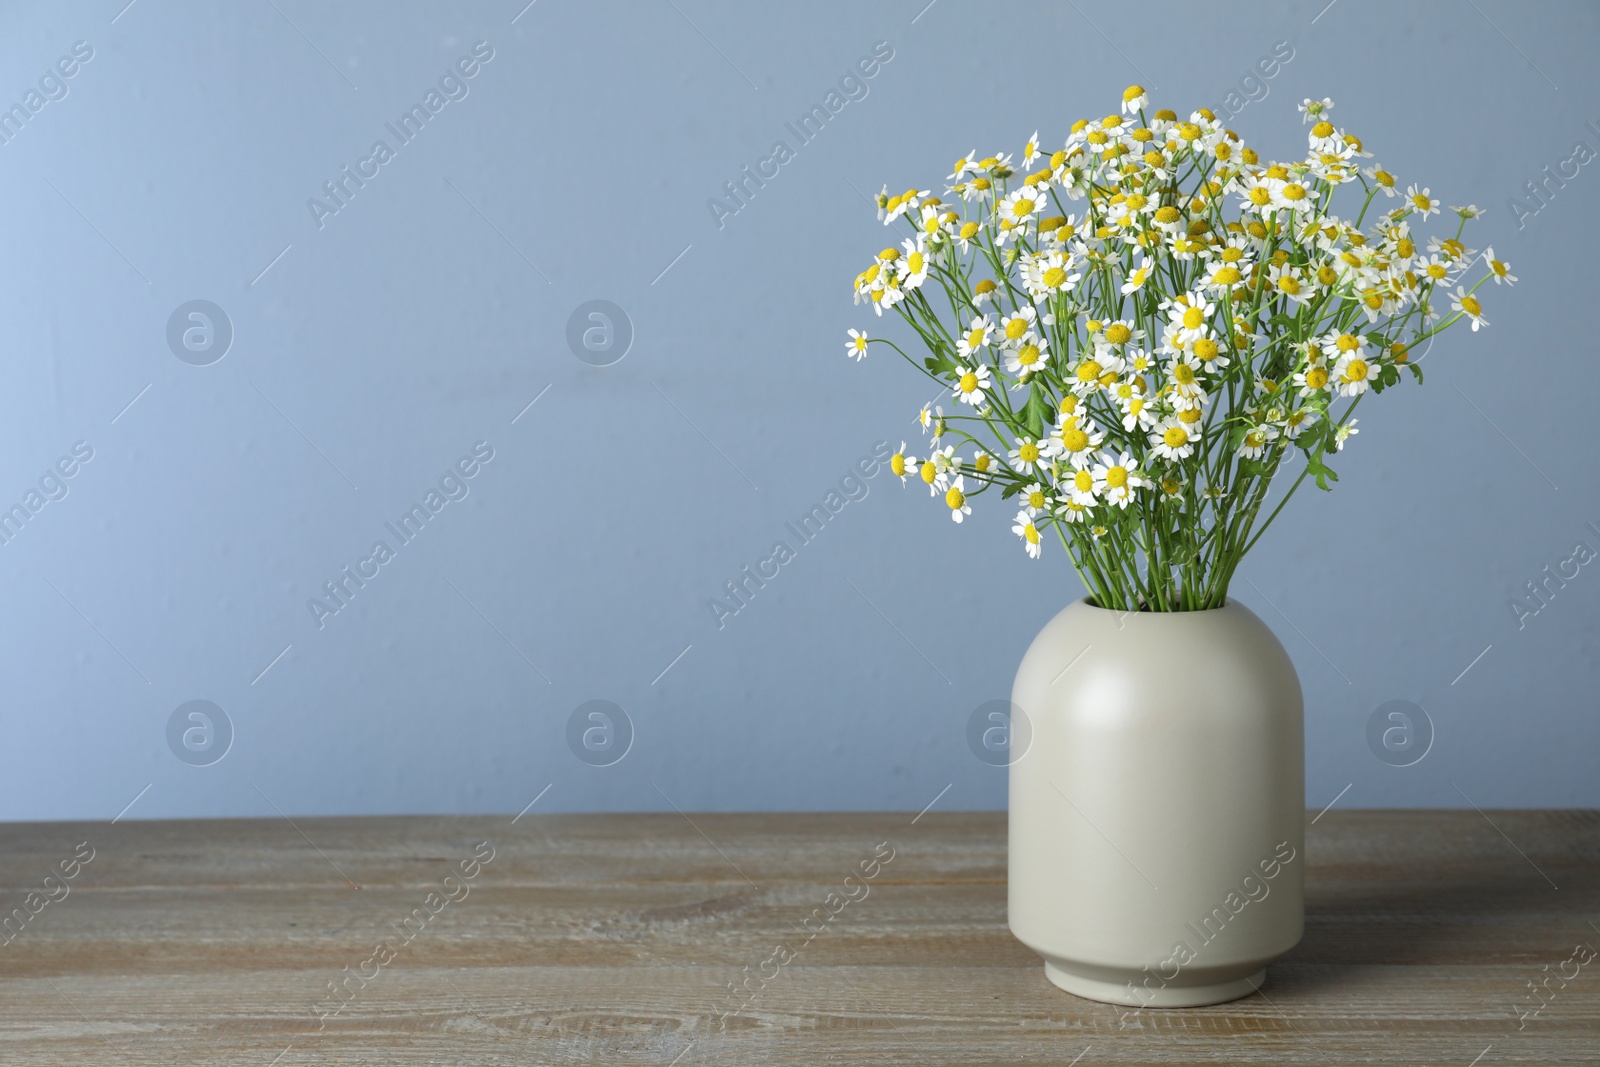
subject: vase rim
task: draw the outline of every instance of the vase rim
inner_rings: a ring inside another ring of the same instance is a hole
[[[1074,602],[1074,606],[1079,606],[1095,611],[1115,615],[1132,615],[1142,617],[1166,617],[1184,615],[1197,615],[1234,609],[1240,606],[1236,600],[1230,596],[1225,599],[1225,604],[1219,607],[1190,610],[1167,611],[1153,610],[1142,610],[1131,612],[1126,612],[1116,609],[1104,608],[1092,602],[1091,595],[1086,594]]]

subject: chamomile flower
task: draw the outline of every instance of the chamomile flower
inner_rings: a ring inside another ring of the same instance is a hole
[[[1294,386],[1298,389],[1301,396],[1306,397],[1322,393],[1329,387],[1330,373],[1326,366],[1316,364],[1307,367],[1301,371],[1296,373],[1293,379]]]
[[[1062,413],[1059,417],[1055,431],[1047,443],[1051,456],[1063,458],[1074,468],[1081,469],[1089,465],[1105,436],[1091,419],[1075,414]]]
[[[1089,465],[1074,470],[1058,484],[1065,490],[1065,498],[1083,506],[1091,506],[1098,500],[1098,490],[1093,470]]]
[[[983,315],[971,321],[958,340],[956,353],[963,359],[972,360],[976,352],[987,345],[994,328],[994,324],[988,315]]]
[[[1360,431],[1355,428],[1356,419],[1352,419],[1347,423],[1339,426],[1335,431],[1336,450],[1341,452],[1347,439],[1352,436],[1358,435]]]
[[[1300,106],[1299,110],[1303,117],[1303,123],[1311,123],[1324,119],[1334,106],[1333,100],[1324,97],[1320,101],[1306,98]]]
[[[1140,254],[1136,262],[1132,263],[1120,291],[1122,295],[1128,295],[1141,289],[1149,280],[1154,269],[1154,264],[1144,255]]]
[[[1200,337],[1208,336],[1210,332],[1208,321],[1216,307],[1206,299],[1204,294],[1187,294],[1169,303],[1167,309],[1170,321],[1177,326],[1177,340],[1185,345]]]
[[[976,170],[976,157],[974,151],[970,151],[955,162],[952,173],[946,176],[947,180],[960,181],[969,170]]]
[[[1458,285],[1455,292],[1452,296],[1452,310],[1468,318],[1471,323],[1471,328],[1475,332],[1481,327],[1489,325],[1487,319],[1483,317],[1481,304],[1473,294],[1466,291]]]
[[[1123,415],[1122,424],[1124,430],[1131,433],[1143,429],[1147,430],[1157,422],[1157,412],[1144,397],[1136,395],[1119,401]]]
[[[1037,129],[1028,140],[1023,150],[1023,166],[1029,166],[1040,154],[1039,137]]]
[[[1038,314],[1033,306],[1024,305],[1016,311],[1001,317],[999,326],[1002,337],[1001,346],[1005,348],[1013,348],[1033,339],[1033,332]]]
[[[1318,421],[1319,416],[1317,412],[1308,408],[1302,407],[1285,415],[1283,432],[1291,441],[1295,440]]]
[[[1039,559],[1042,551],[1040,532],[1028,511],[1019,511],[1014,519],[1013,532],[1020,537],[1030,558]]]
[[[904,253],[898,261],[900,272],[897,280],[902,290],[909,291],[919,288],[928,276],[930,263],[926,248],[926,238],[919,234],[915,240],[908,239],[903,242]]]
[[[1126,115],[1135,115],[1148,105],[1148,96],[1146,90],[1140,85],[1130,85],[1124,92],[1122,98],[1122,113]]]
[[[1026,486],[1020,495],[1023,507],[1028,515],[1037,515],[1046,509],[1049,503],[1049,497],[1042,484],[1037,481]]]
[[[1334,366],[1332,372],[1332,379],[1340,396],[1357,396],[1369,389],[1379,370],[1378,366],[1365,357],[1360,350],[1344,353]]]
[[[958,524],[962,522],[965,516],[972,514],[972,508],[967,502],[965,491],[964,476],[957,474],[944,495],[945,502],[950,511],[952,520]]]
[[[990,370],[986,364],[979,363],[970,368],[961,367],[952,394],[962,402],[976,407],[982,405],[987,399],[986,392],[991,384]]]
[[[1186,424],[1174,415],[1160,421],[1153,427],[1148,439],[1152,452],[1163,459],[1182,460],[1193,454],[1199,435],[1197,425]]]
[[[1045,456],[1045,452],[1040,443],[1030,438],[1016,438],[1016,447],[1008,453],[1012,469],[1022,473],[1033,474],[1041,461]]]
[[[1041,217],[1043,209],[1048,206],[1042,191],[1034,187],[1024,186],[1009,194],[1000,201],[997,213],[1002,222],[1008,222],[1017,227],[1033,224]]]
[[[903,486],[908,476],[917,469],[918,465],[916,458],[906,452],[907,445],[903,439],[898,449],[890,458],[889,464],[892,474],[900,479]]]
[[[1017,375],[1024,380],[1045,365],[1048,355],[1048,342],[1046,338],[1038,337],[1023,342],[1015,348],[1006,349],[1005,366],[1008,372]]]
[[[850,339],[845,344],[847,355],[859,362],[866,354],[869,341],[868,335],[864,332],[849,328],[847,332]]]
[[[1484,251],[1483,259],[1489,266],[1492,277],[1496,285],[1503,283],[1509,286],[1513,285],[1518,279],[1510,273],[1508,265],[1504,262],[1494,258],[1494,249],[1490,247]]]
[[[1055,251],[1034,257],[1025,275],[1025,288],[1035,303],[1042,303],[1053,295],[1070,291],[1080,279],[1081,275],[1072,271],[1073,261],[1067,256]]]
[[[1242,438],[1238,451],[1239,456],[1248,459],[1259,459],[1264,455],[1270,445],[1279,435],[1278,428],[1269,424],[1260,424],[1250,428]]]
[[[1125,509],[1133,497],[1133,490],[1150,484],[1141,474],[1137,460],[1129,453],[1123,452],[1116,455],[1108,454],[1092,469],[1096,493],[1109,504]]]
[[[1413,183],[1407,188],[1406,199],[1410,206],[1417,212],[1419,217],[1425,219],[1432,214],[1438,214],[1439,200],[1431,198],[1431,190],[1425,187],[1419,188],[1419,184]]]

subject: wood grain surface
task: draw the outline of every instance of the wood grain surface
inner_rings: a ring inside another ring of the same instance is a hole
[[[0,1045],[4,1067],[79,1065],[562,1064],[652,1065],[759,1064],[1402,1064],[1407,1065],[1600,1064],[1600,959],[1578,963],[1600,945],[1600,813],[1572,811],[1328,812],[1307,829],[1307,933],[1255,996],[1216,1008],[1136,1012],[1074,998],[1046,983],[1040,961],[1006,929],[1004,813],[630,815],[347,818],[0,825]]]

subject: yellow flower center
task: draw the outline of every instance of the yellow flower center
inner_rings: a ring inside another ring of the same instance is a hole
[[[1265,434],[1261,431],[1253,431],[1246,435],[1244,441],[1245,445],[1250,448],[1260,448],[1265,442]]]
[[[1074,485],[1076,489],[1083,492],[1087,492],[1092,490],[1094,482],[1091,472],[1084,470],[1078,470],[1074,475]]]
[[[962,239],[971,240],[979,231],[980,227],[978,223],[974,222],[967,222],[960,229],[959,234]]]
[[[1065,448],[1070,452],[1077,453],[1087,447],[1089,438],[1086,432],[1075,427],[1069,427],[1062,430],[1060,437]]]
[[[1038,544],[1040,541],[1040,535],[1036,527],[1032,522],[1024,524],[1023,535],[1026,540],[1029,544]]]
[[[977,471],[981,473],[987,471],[991,463],[991,457],[985,453],[978,453],[974,460],[974,466]]]
[[[1316,123],[1312,129],[1312,134],[1319,138],[1328,138],[1334,131],[1333,125],[1325,120]]]
[[[1111,488],[1119,488],[1125,486],[1128,480],[1128,472],[1123,466],[1114,466],[1107,469],[1105,477],[1106,484]]]
[[[1471,295],[1467,295],[1462,298],[1460,302],[1463,310],[1469,315],[1474,316],[1481,314],[1481,306],[1477,298]]]
[[[997,288],[996,282],[988,279],[979,281],[974,288],[975,295],[983,295],[994,292]]]
[[[1432,202],[1428,197],[1421,194],[1418,194],[1412,197],[1412,201],[1418,210],[1428,211],[1432,206]]]
[[[1122,98],[1124,102],[1131,102],[1146,94],[1145,90],[1142,86],[1136,85],[1131,85],[1125,90]]]
[[[890,461],[891,469],[894,475],[903,477],[906,472],[906,458],[902,453],[897,453],[892,456]]]
[[[1035,210],[1036,204],[1034,200],[1027,198],[1020,198],[1014,202],[1013,211],[1015,215],[1022,216],[1027,215],[1031,213]]]
[[[907,265],[908,272],[913,275],[919,273],[923,270],[924,258],[923,253],[914,251],[908,256]]]
[[[1436,263],[1431,263],[1424,269],[1429,278],[1437,281],[1445,278],[1448,273],[1448,269],[1444,264]]]
[[[1169,448],[1177,448],[1183,446],[1188,440],[1188,432],[1182,428],[1174,426],[1167,429],[1163,434],[1163,441]]]
[[[1080,364],[1076,372],[1077,378],[1084,383],[1097,380],[1104,371],[1101,365],[1097,360],[1089,359]]]
[[[1178,222],[1181,218],[1181,214],[1178,209],[1169,205],[1159,208],[1155,213],[1154,218],[1157,223],[1166,225],[1170,225]]]
[[[1035,462],[1039,459],[1040,453],[1036,444],[1030,442],[1022,444],[1019,448],[1019,457],[1022,462],[1030,464]]]
[[[1332,286],[1337,280],[1337,271],[1330,265],[1325,264],[1318,269],[1317,274],[1318,281],[1323,285],[1328,286]]]
[[[1297,295],[1301,290],[1301,283],[1296,277],[1290,274],[1284,274],[1278,279],[1277,286],[1282,292],[1291,295]]]
[[[979,382],[978,374],[969,371],[963,374],[959,381],[959,387],[963,393],[972,393],[978,390]]]
[[[937,468],[934,462],[930,461],[925,461],[920,468],[920,477],[925,483],[932,484],[935,480],[937,476]]]
[[[1204,313],[1200,308],[1194,307],[1189,307],[1184,312],[1182,316],[1182,322],[1184,327],[1188,329],[1195,329],[1201,326],[1204,321]]]
[[[1017,358],[1019,365],[1025,368],[1034,366],[1038,361],[1040,354],[1039,348],[1032,343],[1023,345],[1018,351]]]
[[[884,248],[878,255],[878,259],[885,262],[891,262],[899,258],[901,251],[897,248]]]
[[[1255,186],[1249,190],[1249,198],[1252,204],[1259,206],[1265,206],[1271,202],[1271,196],[1269,190],[1261,186]]]
[[[1192,385],[1195,381],[1195,377],[1193,369],[1189,364],[1183,363],[1177,363],[1173,369],[1173,377],[1175,381],[1182,385]]]
[[[1019,316],[1011,319],[1007,322],[1005,329],[1005,333],[1008,339],[1012,340],[1016,340],[1022,337],[1027,330],[1028,324],[1027,320]]]
[[[1218,348],[1215,342],[1208,338],[1200,338],[1193,344],[1193,352],[1199,358],[1205,361],[1216,359],[1218,352]]]
[[[1105,337],[1108,342],[1114,344],[1124,344],[1131,338],[1131,332],[1128,326],[1119,322],[1112,324],[1105,329]]]
[[[1306,189],[1301,185],[1297,183],[1290,183],[1285,186],[1282,191],[1282,195],[1286,200],[1293,201],[1303,201],[1307,195]]]
[[[1176,413],[1180,422],[1191,425],[1199,421],[1202,413],[1199,408],[1188,408]]]
[[[1344,381],[1353,382],[1365,380],[1368,376],[1369,366],[1363,359],[1353,359],[1347,365],[1343,373]]]
[[[974,349],[979,347],[984,343],[985,337],[985,329],[981,327],[970,329],[967,339],[968,347]]]
[[[945,496],[945,500],[949,508],[953,510],[959,509],[963,507],[965,499],[963,492],[959,489],[952,487],[947,492]]]
[[[1338,351],[1343,352],[1349,352],[1357,350],[1360,346],[1360,342],[1355,336],[1345,333],[1338,336],[1335,343]]]
[[[1067,272],[1062,267],[1053,267],[1046,270],[1043,274],[1042,279],[1046,287],[1051,288],[1056,288],[1063,284],[1067,276]]]
[[[1070,414],[1075,411],[1077,404],[1077,399],[1075,395],[1068,394],[1062,398],[1059,404],[1059,411],[1063,414]]]
[[[1323,367],[1312,367],[1305,374],[1305,382],[1308,387],[1315,390],[1321,389],[1327,384],[1328,372]]]
[[[1041,491],[1036,490],[1029,493],[1028,499],[1028,503],[1030,507],[1042,509],[1046,503],[1046,495]]]
[[[1192,142],[1198,139],[1201,135],[1201,130],[1199,126],[1191,123],[1184,122],[1177,125],[1177,130],[1179,137],[1186,141]]]

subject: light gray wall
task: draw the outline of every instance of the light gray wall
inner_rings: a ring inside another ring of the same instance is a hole
[[[994,508],[958,528],[881,472],[806,546],[785,531],[881,441],[898,444],[928,390],[901,364],[843,359],[846,327],[884,328],[852,306],[847,281],[883,238],[862,193],[936,184],[965,149],[1016,149],[1036,126],[1052,141],[1142,80],[1160,106],[1224,108],[1258,59],[1286,40],[1295,54],[1230,124],[1272,152],[1301,152],[1300,98],[1333,95],[1338,117],[1400,175],[1491,211],[1477,231],[1522,277],[1515,291],[1489,289],[1487,335],[1455,330],[1426,355],[1427,379],[1370,405],[1333,494],[1307,493],[1256,550],[1234,592],[1277,630],[1300,670],[1308,700],[1308,804],[1349,806],[1597,805],[1600,570],[1586,566],[1521,626],[1507,602],[1582,541],[1600,550],[1595,454],[1597,165],[1514,214],[1507,201],[1585,144],[1600,150],[1600,87],[1591,74],[1600,13],[1587,3],[1371,4],[978,5],[957,0],[777,5],[668,1],[429,4],[100,2],[9,7],[0,20],[0,99],[17,102],[81,40],[94,54],[0,149],[1,497],[9,506],[82,441],[94,454],[0,551],[6,610],[0,818],[112,818],[196,815],[517,811],[549,785],[538,809],[921,809],[1002,807],[1005,773],[974,758],[964,737],[971,710],[1006,693],[1018,657],[1045,619],[1082,591],[1058,551],[1030,564]],[[621,762],[593,768],[568,750],[569,716],[594,698],[622,706],[636,736]],[[1368,747],[1367,721],[1386,700],[1419,703],[1436,735],[1420,763],[1390,767]],[[168,719],[189,700],[213,701],[233,725],[231,750],[211,766],[186,766],[168,746]],[[623,308],[635,334],[625,359],[596,368],[568,349],[568,317],[596,298]],[[234,331],[226,356],[204,367],[179,360],[166,340],[169,317],[192,299],[219,304]],[[894,55],[809,145],[786,129],[880,41]],[[479,442],[494,455],[409,545],[385,530]],[[385,130],[481,40],[494,54],[408,145]],[[797,557],[720,629],[706,603],[783,539]],[[318,623],[306,602],[383,538],[396,554],[344,609]],[[797,155],[720,226],[707,202],[784,139]],[[317,220],[307,202],[383,138],[395,153],[337,212]]]

